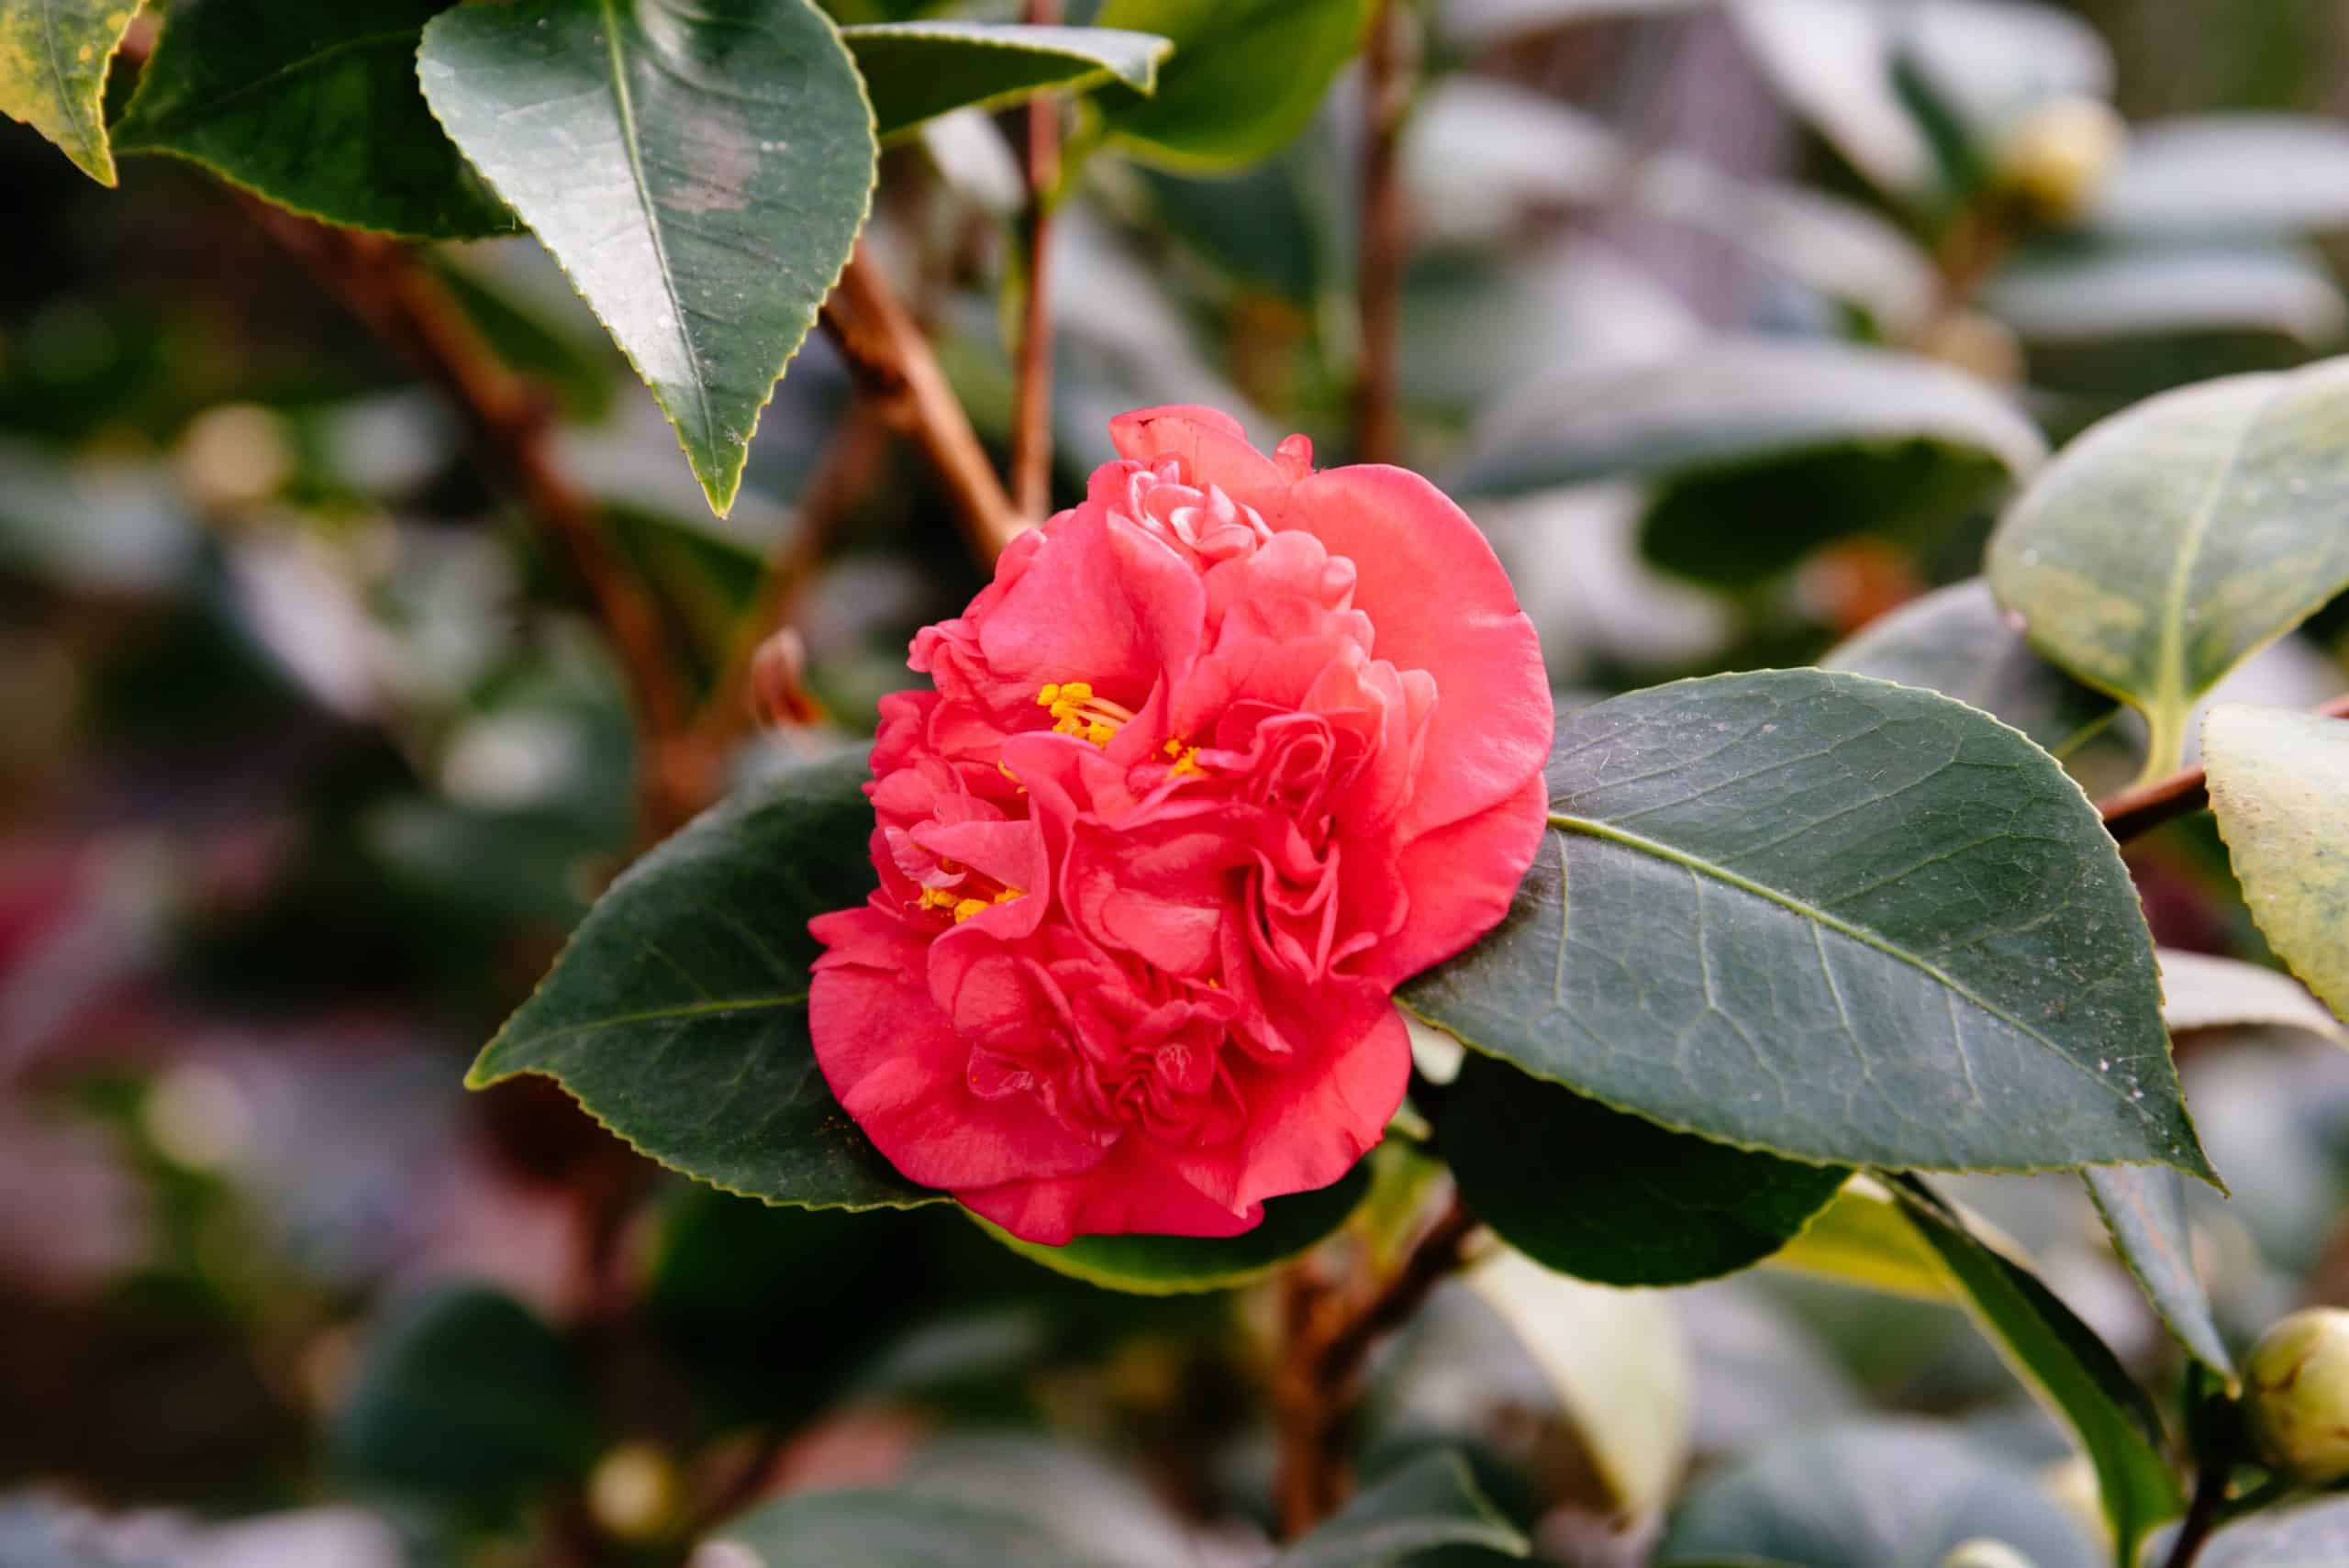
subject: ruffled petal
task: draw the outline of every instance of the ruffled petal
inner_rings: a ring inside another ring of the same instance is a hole
[[[1473,816],[1516,796],[1544,766],[1553,730],[1553,706],[1534,628],[1520,608],[1505,572],[1476,526],[1431,483],[1408,471],[1380,464],[1322,471],[1295,486],[1283,527],[1308,528],[1332,554],[1351,557],[1357,573],[1353,602],[1375,628],[1375,654],[1401,668],[1425,670],[1437,689],[1422,767],[1397,831],[1406,840]]]
[[[829,914],[810,923],[811,931],[830,947],[816,965],[808,1004],[816,1059],[834,1096],[902,1175],[921,1184],[950,1189],[1032,1177],[1074,1175],[1100,1161],[1101,1149],[1071,1134],[1039,1105],[1023,1097],[982,1098],[967,1084],[969,1052],[918,977],[925,946],[906,925],[883,912],[865,908]],[[910,973],[896,964],[900,959],[918,965]]]
[[[1221,1149],[1185,1151],[1176,1162],[1186,1178],[1219,1203],[1241,1208],[1269,1197],[1325,1187],[1345,1174],[1364,1152],[1380,1141],[1407,1089],[1411,1062],[1408,1036],[1398,1010],[1381,996],[1377,1019],[1349,1044],[1331,1052],[1323,1060],[1252,1074],[1248,1091],[1252,1123],[1240,1140]]]
[[[1520,882],[1541,849],[1548,826],[1546,784],[1538,773],[1515,795],[1476,816],[1420,837],[1400,851],[1395,879],[1408,899],[1403,928],[1394,937],[1366,951],[1356,971],[1384,987],[1393,987],[1468,947],[1507,915]]]
[[[1269,526],[1277,528],[1293,475],[1254,449],[1240,423],[1220,411],[1195,406],[1170,406],[1132,411],[1111,419],[1109,429],[1114,447],[1124,458],[1146,462],[1171,454],[1183,462],[1186,480],[1199,486],[1215,484],[1239,504],[1254,507]]]
[[[1139,1233],[1220,1238],[1252,1230],[1263,1218],[1262,1205],[1250,1205],[1237,1213],[1215,1204],[1166,1165],[1152,1162],[1128,1140],[1082,1176],[1012,1182],[986,1188],[957,1190],[953,1195],[969,1209],[1023,1240],[1058,1246],[1083,1235]]]

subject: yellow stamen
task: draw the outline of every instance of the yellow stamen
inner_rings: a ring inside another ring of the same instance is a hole
[[[1049,710],[1055,732],[1081,738],[1099,746],[1106,746],[1119,729],[1134,717],[1131,711],[1112,700],[1097,696],[1089,682],[1075,681],[1044,684],[1038,693],[1037,705]]]
[[[986,901],[975,898],[966,898],[953,905],[953,917],[957,925],[985,910],[989,906]]]

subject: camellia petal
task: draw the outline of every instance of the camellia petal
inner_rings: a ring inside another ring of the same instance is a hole
[[[1410,1051],[1392,988],[1497,924],[1542,840],[1552,709],[1535,639],[1483,536],[1430,484],[1397,468],[1313,470],[1301,438],[1262,455],[1234,421],[1211,410],[1168,407],[1121,417],[1111,428],[1121,457],[1093,475],[1085,502],[1019,539],[964,613],[918,634],[911,661],[935,689],[889,699],[874,752],[877,892],[866,908],[822,917],[811,1022],[818,1062],[842,1105],[900,1171],[1031,1242],[1121,1231],[1222,1237],[1253,1226],[1266,1199],[1336,1182],[1382,1136],[1408,1081]]]

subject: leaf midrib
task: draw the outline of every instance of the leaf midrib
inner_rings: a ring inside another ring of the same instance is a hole
[[[1675,863],[1691,872],[1768,901],[1914,968],[1985,1014],[2004,1022],[2108,1093],[2145,1127],[2157,1125],[2113,1083],[2092,1072],[2042,1032],[1983,997],[1945,971],[1877,934],[1796,896],[1742,875],[1722,865],[1654,840],[1593,819],[1553,811],[1547,815],[1553,829],[1581,833]]]
[[[598,0],[598,11],[602,17],[617,110],[631,175],[677,333],[696,373],[690,377],[701,426],[696,444],[706,444],[717,429],[707,377],[698,373],[699,358],[694,344],[660,220],[644,172],[639,128],[628,83],[620,39],[622,23],[616,0]]]
[[[771,1010],[805,1006],[810,994],[804,991],[770,996],[722,999],[713,998],[584,1020],[517,1039],[496,1040],[492,1047],[516,1051],[529,1050],[560,1040],[603,1029],[716,1014]]]

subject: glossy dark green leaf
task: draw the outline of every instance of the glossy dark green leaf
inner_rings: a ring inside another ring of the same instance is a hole
[[[439,1289],[402,1303],[374,1332],[337,1424],[334,1440],[341,1464],[351,1474],[400,1490],[467,1498],[500,1496],[584,1470],[596,1451],[594,1416],[584,1374],[552,1329],[512,1298],[484,1287],[456,1286]]]
[[[1755,1263],[1781,1248],[1831,1201],[1849,1173],[1844,1168],[1799,1163],[1673,1132],[1473,1051],[1442,1103],[1439,1137],[1465,1203],[1510,1245],[1550,1268],[1585,1279],[1615,1285],[1675,1285],[1713,1277]]]
[[[1114,87],[1096,97],[1104,128],[1125,150],[1180,171],[1207,172],[1240,167],[1270,154],[1303,129],[1338,72],[1358,49],[1372,12],[1371,0],[1106,0],[1095,19],[1098,26],[1161,36],[1174,40],[1176,51],[1162,71],[1154,97]]]
[[[1895,1186],[1907,1213],[1956,1281],[1983,1328],[2001,1348],[2019,1376],[2066,1422],[2096,1471],[2102,1507],[2121,1545],[2120,1561],[2133,1563],[2138,1545],[2154,1527],[2182,1512],[2184,1502],[2176,1473],[2167,1459],[2159,1417],[2110,1348],[2028,1270],[1978,1240],[1957,1213],[1911,1179]]]
[[[2092,807],[2054,761],[2015,731],[1949,698],[1852,675],[1801,669],[1678,682],[1562,715],[1548,773],[1551,831],[1508,917],[1480,944],[1404,987],[1411,1008],[1490,1055],[1672,1129],[1818,1163],[1993,1171],[2153,1160],[2205,1173],[2169,1055],[2152,946],[2132,885]]]
[[[1328,1188],[1267,1200],[1264,1218],[1254,1229],[1230,1238],[1121,1235],[1087,1236],[1058,1247],[1020,1240],[990,1225],[984,1228],[1011,1250],[1059,1273],[1110,1289],[1151,1296],[1230,1289],[1260,1278],[1320,1242],[1346,1222],[1368,1194],[1372,1171],[1365,1160]]]
[[[1976,578],[1935,591],[1885,615],[1820,659],[1822,666],[1942,693],[1974,706],[2015,728],[2060,760],[2107,728],[2120,707],[2115,699],[2075,681],[2032,651],[2009,623],[1985,580]]]
[[[179,155],[282,206],[343,226],[419,238],[464,238],[515,232],[518,223],[439,128],[419,90],[415,64],[423,28],[446,4],[436,0],[178,0],[114,137],[117,151]]]
[[[103,102],[111,61],[144,0],[11,0],[0,9],[0,113],[31,126],[101,184],[115,185],[117,179]]]
[[[2243,660],[2293,629],[2349,584],[2349,532],[2340,522],[2349,506],[2349,360],[2332,360],[2294,373],[2232,377],[2165,394],[2101,422],[2066,446],[2009,510],[1989,545],[1986,572],[2002,605],[2018,615],[2032,645],[2077,677],[2143,710],[2152,731],[2148,776],[2179,766],[2192,706]]]
[[[1159,65],[1174,48],[1167,39],[1104,28],[1031,27],[939,20],[848,27],[841,33],[866,83],[880,136],[886,138],[958,107],[1001,107],[1047,89],[1079,90],[1115,81],[1145,96],[1154,91]]]
[[[2349,720],[2243,705],[2221,705],[2204,721],[2203,740],[2212,807],[2246,901],[2259,928],[2295,973],[2344,1020],[2349,1016]],[[2335,535],[2349,533],[2336,515],[2331,526]]]
[[[860,789],[865,761],[860,755],[796,769],[754,794],[717,806],[636,862],[588,913],[547,979],[482,1053],[468,1082],[480,1087],[524,1072],[554,1077],[596,1118],[651,1158],[718,1187],[803,1208],[907,1207],[940,1196],[900,1178],[834,1101],[815,1062],[807,1024],[808,967],[818,951],[805,924],[815,914],[860,904],[874,884],[866,847],[873,814]]]
[[[2199,1362],[2224,1379],[2233,1376],[2232,1362],[2214,1320],[2209,1297],[2195,1264],[2183,1176],[2172,1169],[2146,1166],[2092,1167],[2082,1173],[2090,1196],[2105,1223],[2114,1249],[2175,1339]]]
[[[897,1488],[862,1487],[799,1494],[761,1507],[715,1532],[708,1544],[728,1548],[751,1568],[1120,1568],[1111,1561],[1081,1553],[1058,1539],[1047,1527],[1020,1516],[1016,1498],[993,1507],[927,1496]]]
[[[832,24],[807,0],[711,0],[692,8],[665,0],[523,0],[448,10],[427,27],[418,66],[426,99],[457,145],[545,243],[654,392],[715,510],[730,507],[758,417],[848,258],[867,210],[878,153],[862,82]]]
[[[1953,1548],[1976,1539],[1999,1540],[2022,1552],[2033,1568],[2099,1568],[2100,1555],[2061,1507],[2045,1495],[2030,1469],[1969,1443],[1954,1432],[1915,1421],[1873,1421],[1764,1445],[1752,1458],[1717,1472],[1691,1489],[1654,1560],[1660,1568],[1696,1568],[1701,1564],[1782,1563],[1805,1568],[1936,1568]]]
[[[1326,1521],[1287,1548],[1275,1561],[1273,1568],[1357,1568],[1405,1559],[1410,1554],[1443,1547],[1474,1547],[1516,1559],[1529,1555],[1530,1543],[1479,1491],[1464,1462],[1455,1454],[1437,1451],[1414,1461],[1365,1488]]]

